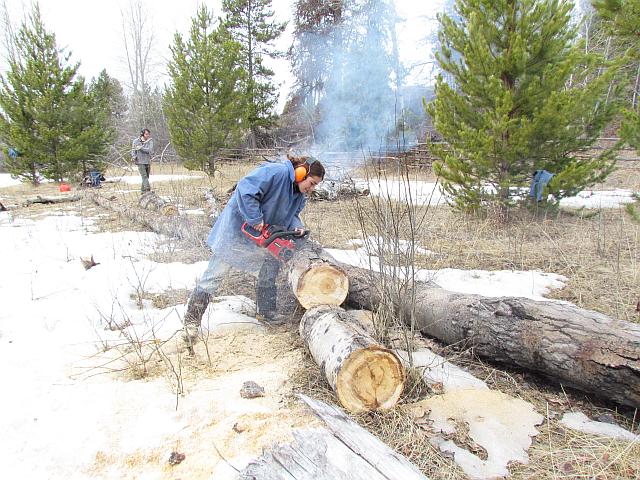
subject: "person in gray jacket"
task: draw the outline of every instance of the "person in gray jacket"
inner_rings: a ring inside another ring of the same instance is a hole
[[[142,193],[152,190],[151,189],[149,181],[150,171],[150,165],[151,155],[153,151],[153,140],[149,129],[145,128],[140,132],[140,136],[134,139],[132,145],[132,157],[139,170],[142,180],[142,184],[141,189]]]

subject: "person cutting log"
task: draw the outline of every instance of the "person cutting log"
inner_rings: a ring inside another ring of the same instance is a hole
[[[279,243],[266,245],[274,237],[287,233],[294,237],[302,238],[306,233],[299,216],[306,203],[306,198],[324,178],[325,168],[318,160],[309,156],[295,157],[287,154],[287,160],[276,163],[264,163],[239,181],[230,200],[210,231],[207,242],[212,251],[208,266],[196,285],[189,299],[186,313],[184,317],[185,341],[190,350],[197,340],[203,314],[225,275],[234,267],[257,277],[256,300],[257,318],[270,324],[282,324],[284,320],[276,311],[277,286],[276,279],[282,260],[288,252],[277,249],[287,249],[286,239],[279,236]]]

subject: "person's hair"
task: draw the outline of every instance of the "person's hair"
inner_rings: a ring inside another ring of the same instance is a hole
[[[142,136],[146,133],[144,132],[149,132],[149,134],[151,133],[149,129],[147,128],[143,128],[140,133],[140,136]]]
[[[294,167],[294,171],[298,167],[304,166],[308,170],[307,176],[314,176],[319,178],[324,179],[325,173],[325,169],[321,162],[315,158],[311,156],[303,156],[297,157],[287,153],[287,157]]]

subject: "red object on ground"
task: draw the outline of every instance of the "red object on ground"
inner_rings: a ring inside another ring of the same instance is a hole
[[[60,192],[69,192],[71,189],[70,185],[65,183],[61,183],[59,188]]]

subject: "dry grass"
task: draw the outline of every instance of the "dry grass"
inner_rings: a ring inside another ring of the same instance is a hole
[[[551,292],[550,297],[570,301],[581,307],[594,310],[629,321],[640,321],[640,312],[635,310],[640,297],[640,225],[622,208],[594,210],[592,216],[576,216],[562,211],[558,213],[521,211],[514,212],[510,223],[506,226],[498,224],[494,219],[459,214],[446,207],[430,207],[417,215],[426,218],[415,235],[421,246],[435,253],[429,256],[421,255],[416,258],[416,267],[431,269],[449,268],[499,270],[537,270],[559,274],[567,278],[566,286],[561,290]],[[303,215],[315,238],[328,248],[349,248],[347,241],[361,236],[356,219],[353,199],[335,202],[317,202],[309,204]],[[599,188],[613,188],[607,185]]]
[[[561,299],[629,321],[640,321],[640,313],[634,310],[640,298],[640,226],[624,208],[594,211],[594,216],[522,211],[515,212],[509,225],[503,226],[488,218],[471,217],[454,213],[447,207],[432,208],[425,213],[425,222],[416,236],[422,246],[438,255],[417,257],[416,266],[420,268],[502,269],[537,270],[564,275],[567,279],[564,289],[551,292],[550,297]],[[431,342],[431,347],[484,380],[491,387],[531,402],[546,418],[532,446],[529,465],[511,465],[514,479],[569,479],[586,478],[609,479],[640,479],[640,442],[630,443],[601,439],[564,429],[558,422],[565,411],[580,410],[594,418],[603,413],[611,413],[618,423],[630,429],[639,428],[637,419],[592,403],[580,394],[556,390],[536,375],[486,364],[474,357],[472,352],[458,350]],[[408,412],[400,408],[392,412],[361,415],[354,418],[399,452],[405,454],[432,479],[461,479],[466,478],[456,465],[429,445],[430,432],[418,426]],[[327,247],[351,248],[346,241],[361,237],[353,199],[334,202],[310,202],[303,214],[304,223],[312,230],[314,238]],[[255,166],[255,162],[243,163],[223,165],[216,177],[153,183],[152,188],[161,195],[169,197],[186,208],[204,207],[204,191],[212,187],[220,198],[240,178]],[[336,399],[313,360],[306,354],[293,376],[293,392],[304,393],[324,401],[335,403]],[[599,189],[624,188],[640,191],[640,163],[624,163]],[[184,369],[185,383],[219,372],[221,360],[229,356],[229,349],[220,347],[213,354],[213,363],[188,360]],[[2,190],[3,204],[20,203],[27,196],[57,194],[57,185],[42,185],[36,191],[30,186],[20,186]],[[239,274],[228,278],[219,293],[253,295],[255,285],[252,278]],[[208,251],[186,249],[154,256],[156,261],[192,261],[208,259]],[[139,196],[138,186],[121,184],[105,184],[101,194],[114,195],[134,204]],[[273,351],[303,350],[304,346],[292,327],[284,327]],[[173,291],[151,298],[160,307],[185,302],[187,291]],[[113,231],[133,228],[126,220],[111,214],[101,222],[102,228]],[[96,206],[83,201],[60,208],[90,216],[96,213]],[[51,211],[51,206],[18,207],[14,212],[21,216],[39,216]],[[153,165],[153,174],[190,174],[185,169],[171,165]],[[428,169],[414,172],[419,180],[434,181]],[[246,341],[234,338],[232,348],[244,348]],[[293,315],[300,316],[289,297],[286,302]],[[415,396],[407,393],[402,402],[411,402]]]

